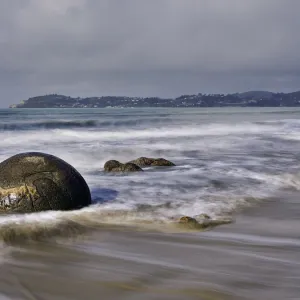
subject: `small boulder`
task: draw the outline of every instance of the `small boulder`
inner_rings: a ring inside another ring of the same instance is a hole
[[[141,157],[135,160],[129,162],[132,163],[133,163],[139,166],[140,167],[159,166],[175,166],[175,164],[170,161],[167,160],[163,158],[153,158]]]
[[[152,162],[151,166],[163,166],[167,167],[174,166],[176,165],[174,163],[163,158],[157,158],[159,159],[154,159],[153,164]]]
[[[180,226],[183,226],[184,228],[193,229],[202,229],[206,228],[206,225],[198,222],[196,219],[188,216],[184,216],[180,218],[178,222]]]
[[[201,214],[199,215],[194,217],[184,216],[179,219],[178,222],[179,225],[189,229],[195,229],[202,230],[215,227],[218,226],[232,223],[234,221],[231,219],[223,219],[225,218],[219,219],[213,219],[209,216],[206,214]]]
[[[180,224],[196,224],[198,223],[197,220],[191,217],[187,216],[184,216],[180,218],[179,221]]]
[[[116,171],[117,168],[119,172],[119,168],[123,165],[118,161],[114,160],[111,160],[107,161],[104,165],[104,170],[107,172]]]
[[[140,167],[144,167],[151,166],[151,164],[152,164],[154,160],[153,158],[141,157],[135,160],[129,162],[132,163],[133,163],[139,166]]]
[[[0,211],[24,213],[52,210],[71,210],[81,208],[91,204],[91,196],[89,188],[82,176],[70,165],[64,161],[54,156],[48,154],[36,152],[28,152],[15,155],[0,163]]]
[[[118,161],[114,160],[109,160],[111,161],[106,162],[104,166],[104,171],[109,172],[132,172],[143,171],[140,167],[132,163],[127,163],[123,164]]]
[[[143,171],[139,166],[133,163],[126,163],[121,166],[121,170],[124,172],[138,172]]]

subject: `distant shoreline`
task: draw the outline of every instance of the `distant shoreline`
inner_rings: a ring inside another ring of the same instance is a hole
[[[96,97],[76,98],[63,95],[53,94],[34,97],[22,101],[18,104],[9,105],[9,108],[147,108],[172,108],[221,107],[300,107],[300,91],[288,93],[274,93],[266,91],[249,91],[251,92],[228,94],[204,94],[200,93],[192,95],[185,95],[175,98],[143,97],[109,96]]]

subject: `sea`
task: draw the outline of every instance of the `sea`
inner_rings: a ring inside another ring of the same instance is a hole
[[[300,299],[300,108],[227,108],[161,108],[49,109],[0,109],[0,162],[20,152],[36,151],[55,155],[75,167],[83,176],[90,188],[93,201],[91,206],[75,211],[51,211],[28,214],[0,214],[0,299],[53,299],[62,300],[73,299],[152,300],[157,299],[252,300]],[[125,173],[104,173],[104,162],[113,159],[124,163],[142,156],[167,159],[175,163],[175,167],[146,167],[143,172]],[[202,230],[179,227],[177,222],[182,215],[192,217],[205,213],[215,220],[228,219],[230,223]]]

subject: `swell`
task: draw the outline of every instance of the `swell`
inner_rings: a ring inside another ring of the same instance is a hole
[[[59,129],[86,128],[109,127],[132,126],[137,126],[151,124],[167,123],[171,121],[170,119],[151,118],[153,119],[146,119],[124,120],[117,121],[115,120],[100,121],[94,120],[69,120],[65,121],[61,120],[45,121],[27,122],[5,123],[0,124],[0,131],[21,131],[25,130],[46,129]]]
[[[0,124],[0,130],[4,131],[7,130],[24,130],[43,129],[49,129],[78,128],[84,128],[93,127],[97,126],[97,121],[93,120],[79,121],[72,120],[70,121],[44,121],[32,122],[28,122],[10,123]]]

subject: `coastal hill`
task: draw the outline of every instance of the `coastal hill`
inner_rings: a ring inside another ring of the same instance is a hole
[[[67,96],[55,94],[33,97],[18,104],[10,105],[10,108],[98,108],[115,107],[119,108],[146,107],[227,107],[231,106],[240,107],[289,107],[300,106],[300,91],[288,93],[275,93],[264,91],[250,91],[245,93],[223,94],[209,94],[183,95],[177,98],[139,97],[111,96],[80,98],[74,98]]]

